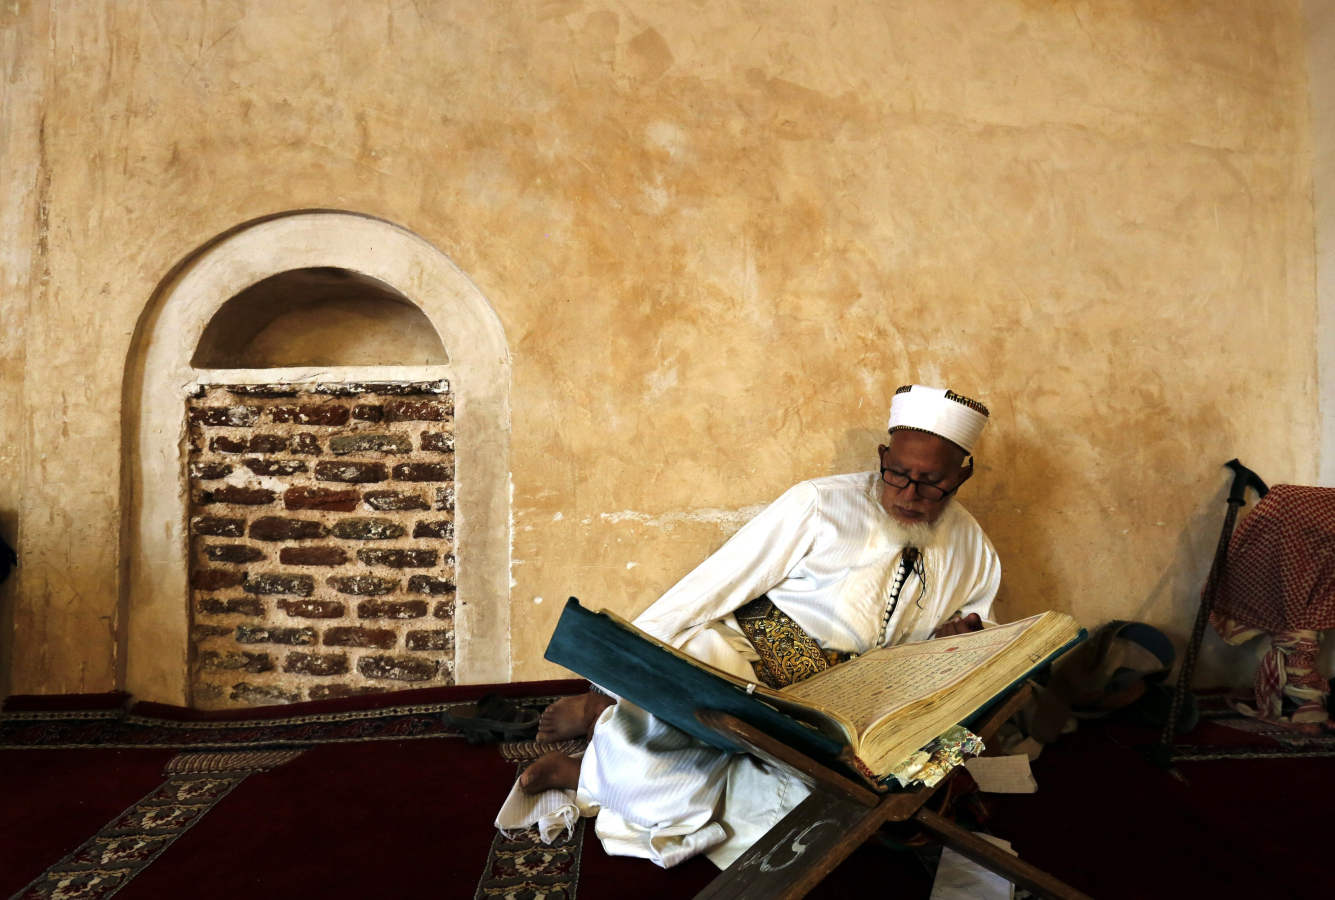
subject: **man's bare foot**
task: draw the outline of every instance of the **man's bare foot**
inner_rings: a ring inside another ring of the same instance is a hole
[[[551,751],[533,762],[519,777],[520,788],[526,793],[533,794],[552,789],[560,789],[573,790],[577,788],[580,766],[579,761],[558,751]]]
[[[550,704],[540,715],[536,741],[549,742],[589,736],[597,719],[606,708],[615,702],[613,698],[599,692],[590,691],[584,694],[565,697]]]

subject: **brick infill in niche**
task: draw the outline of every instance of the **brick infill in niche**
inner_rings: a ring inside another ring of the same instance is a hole
[[[187,399],[190,554],[190,669],[194,706],[206,709],[245,707],[454,683],[455,644],[454,407],[449,384],[438,381],[421,383],[208,386]]]

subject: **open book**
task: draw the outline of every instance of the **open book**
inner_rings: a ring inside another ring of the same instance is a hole
[[[779,708],[848,744],[852,760],[862,774],[880,778],[948,728],[971,719],[974,714],[1034,670],[1084,637],[1084,631],[1069,615],[1050,611],[1023,620],[958,635],[876,649],[776,692],[767,690],[765,697]]]
[[[714,746],[737,752],[746,749],[697,720],[697,710],[715,709],[735,716],[810,757],[855,773],[870,782],[877,783],[901,761],[953,725],[972,721],[1016,684],[1082,639],[1086,633],[1071,617],[1055,611],[977,632],[874,650],[778,691],[712,668],[643,633],[612,613],[588,611],[573,598],[569,599],[544,656]]]

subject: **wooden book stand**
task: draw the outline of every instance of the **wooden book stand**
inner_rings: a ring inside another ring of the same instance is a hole
[[[814,788],[812,794],[697,895],[697,900],[733,900],[737,898],[801,898],[885,823],[911,820],[940,841],[975,862],[1042,897],[1060,900],[1090,900],[1087,896],[1046,873],[965,830],[924,805],[954,774],[949,775],[935,786],[909,792],[881,794],[804,755],[729,714],[707,709],[695,713],[703,724],[728,736],[760,759],[793,772]],[[1031,689],[1027,684],[1012,694],[986,721],[978,733],[988,744],[1004,722],[1028,699]]]

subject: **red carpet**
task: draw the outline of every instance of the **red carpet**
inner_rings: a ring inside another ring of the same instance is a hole
[[[517,771],[492,745],[470,746],[441,722],[440,714],[486,691],[469,687],[223,715],[204,715],[140,705],[124,716],[110,700],[92,713],[23,710],[23,699],[7,705],[0,729],[0,896],[14,896],[56,863],[79,869],[65,894],[83,897],[162,898],[405,896],[474,897],[483,881],[495,832],[490,824]],[[1041,791],[1032,796],[986,796],[991,830],[1012,840],[1025,858],[1098,898],[1324,896],[1322,847],[1335,833],[1326,808],[1335,780],[1335,759],[1181,763],[1187,785],[1147,763],[1136,747],[1155,735],[1121,725],[1086,728],[1048,748],[1035,767]],[[661,899],[690,897],[717,874],[704,858],[665,872],[646,862],[605,855],[588,825],[577,853],[533,846],[500,862],[487,883],[503,895],[521,880],[537,876],[540,897]],[[891,887],[899,898],[926,898],[931,890],[930,854],[897,853],[878,840],[866,844],[809,896],[846,898],[873,885]],[[580,681],[506,686],[525,703],[582,688]],[[1212,739],[1264,741],[1207,723],[1201,732]],[[140,831],[151,844],[130,874],[115,865],[134,858]],[[275,755],[278,761],[229,771],[229,760]],[[50,880],[24,896],[52,897]]]
[[[80,870],[66,889],[84,897],[161,898],[404,896],[475,897],[496,832],[491,823],[516,774],[516,764],[503,760],[495,745],[468,745],[440,722],[440,710],[480,697],[488,688],[454,688],[224,714],[205,714],[144,704],[121,710],[126,698],[11,698],[0,722],[0,748],[0,757],[5,803],[1,804],[0,897],[20,891],[55,863]],[[640,860],[608,857],[589,827],[566,879],[550,882],[545,897],[666,899],[692,896],[718,873],[703,857],[666,871]],[[930,877],[914,857],[869,844],[811,896],[842,898],[870,880],[893,875],[900,887],[924,893]],[[251,754],[275,748],[300,754],[268,770],[189,778],[163,773],[170,760],[235,757],[230,748]],[[160,797],[169,782],[184,800],[200,799],[198,785],[216,785],[226,780],[180,829],[151,828],[172,805],[144,810],[143,798]],[[130,875],[87,862],[109,847],[120,849],[138,839],[137,825],[166,846]],[[541,697],[584,689],[581,681],[505,686],[503,692],[541,704]],[[519,871],[542,870],[544,847],[517,861]],[[49,878],[21,896],[52,896]]]
[[[175,843],[168,854],[132,881],[119,898],[193,897],[200,898],[347,896],[472,896],[492,839],[491,820],[513,777],[513,766],[502,764],[494,746],[470,746],[457,740],[332,744],[315,747],[284,766],[253,775]]]
[[[1148,762],[1138,748],[1158,738],[1150,729],[1109,725],[1086,727],[1048,747],[1033,767],[1040,791],[1032,795],[988,795],[986,803],[995,815],[990,830],[1011,840],[1022,857],[1096,898],[1315,898],[1330,896],[1328,847],[1335,845],[1335,821],[1330,811],[1335,794],[1335,758],[1219,760],[1177,763],[1183,781]],[[1188,737],[1195,743],[1224,744],[1255,743],[1255,738],[1207,721]]]
[[[0,896],[9,897],[117,815],[163,781],[162,768],[176,751],[80,750],[0,750],[0,861]]]

